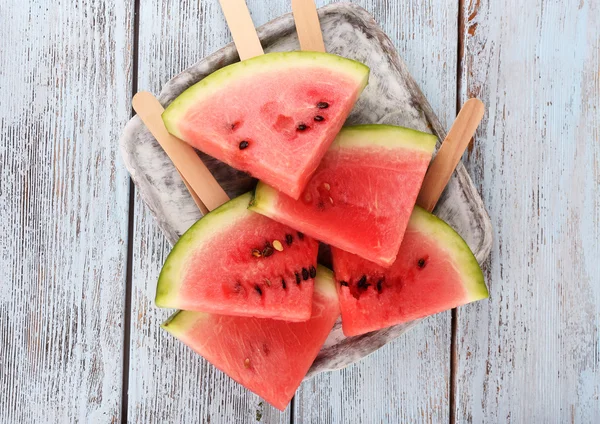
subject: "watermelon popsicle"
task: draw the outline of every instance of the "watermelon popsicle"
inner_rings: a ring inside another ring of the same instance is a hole
[[[368,82],[369,68],[359,62],[322,52],[277,52],[254,57],[225,67],[208,76],[185,91],[168,106],[163,114],[164,123],[170,133],[210,155],[263,181],[294,198],[298,197],[343,124],[360,94]]]
[[[435,136],[406,128],[384,125],[361,125],[342,129],[298,200],[292,198],[262,182],[258,184],[250,209],[297,229],[321,241],[357,255],[382,266],[389,266],[394,262],[437,140]]]
[[[461,237],[443,221],[418,206],[413,211],[396,260],[391,267],[385,268],[337,248],[332,247],[333,264],[340,301],[343,332],[348,337],[358,335],[421,318],[488,297],[488,292],[481,269],[470,249]]]
[[[331,271],[319,265],[315,280],[314,300],[312,304],[312,315],[307,322],[288,322],[269,319],[238,317],[183,311],[177,313],[161,326],[180,340],[239,383],[260,396],[282,411],[287,406],[320,350],[339,315],[339,307],[337,295]]]
[[[434,208],[443,190],[484,114],[484,104],[477,99],[470,99],[463,106],[430,167],[427,172],[417,201],[424,209],[418,206],[413,211],[396,260],[391,267],[385,268],[339,249],[331,248],[341,307],[343,332],[348,336],[353,336],[414,320],[488,297],[488,292],[481,269],[476,259],[465,241],[447,224],[430,213]]]
[[[280,319],[288,321],[305,321],[310,319],[314,280],[316,272],[318,243],[309,237],[299,233],[284,225],[252,212],[246,208],[252,196],[248,193],[231,200],[203,217],[182,236],[173,248],[161,271],[156,292],[156,305],[162,307],[240,316]]]

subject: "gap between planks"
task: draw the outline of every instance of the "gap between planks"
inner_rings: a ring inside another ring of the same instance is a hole
[[[132,294],[133,268],[133,251],[135,211],[135,185],[130,175],[129,180],[129,198],[128,219],[127,242],[126,283],[124,305],[124,330],[123,347],[121,409],[121,423],[126,424],[128,421],[128,401],[131,329]],[[134,14],[132,34],[132,66],[131,99],[137,93],[138,89],[139,40],[139,24],[140,0],[134,0]],[[135,114],[132,107],[131,114],[132,118]]]
[[[451,312],[451,331],[450,354],[449,412],[449,424],[456,424],[456,404],[457,373],[458,363],[457,340],[458,316],[458,311],[455,307]],[[461,97],[463,73],[463,66],[465,50],[464,41],[465,33],[464,14],[465,0],[457,0],[458,4],[457,19],[457,52],[456,75],[456,85],[455,89],[456,93],[456,113],[458,114],[461,108],[463,101]],[[467,148],[470,153],[472,148],[472,144]]]

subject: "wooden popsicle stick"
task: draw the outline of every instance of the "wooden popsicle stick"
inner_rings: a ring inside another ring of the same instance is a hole
[[[259,39],[249,11],[247,6],[245,0],[220,0],[220,3],[239,55],[240,61],[264,54],[264,51]]]
[[[292,10],[300,45],[302,51],[311,51],[326,52],[316,6],[314,0],[292,0]]]
[[[207,214],[209,211],[208,209],[201,200],[187,181],[179,171],[178,169],[178,172],[190,194],[195,203],[201,211],[203,215]]]
[[[132,104],[135,111],[165,151],[180,173],[190,192],[203,213],[216,208],[229,200],[229,198],[191,146],[169,133],[163,123],[161,115],[164,110],[160,103],[150,92],[139,92],[133,97]],[[205,206],[204,211],[201,205]]]
[[[430,212],[434,209],[442,193],[474,134],[485,112],[485,106],[479,99],[473,98],[467,101],[463,106],[441,146],[437,154],[430,165],[426,174],[417,200],[417,204]]]

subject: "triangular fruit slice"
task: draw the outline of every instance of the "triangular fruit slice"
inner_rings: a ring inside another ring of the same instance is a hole
[[[295,200],[261,182],[257,186],[251,209],[273,219],[291,226],[329,244],[384,266],[389,266],[394,262],[432,154],[437,138],[432,135],[405,128],[385,125],[361,125],[342,129],[299,199]]]
[[[423,209],[416,207],[410,219],[397,259],[391,268],[386,269],[339,249],[332,248],[334,271],[340,299],[343,331],[346,336],[354,336],[417,319],[488,297],[488,293],[481,270],[474,256],[462,238],[446,223]]]
[[[310,318],[313,289],[313,280],[316,274],[318,243],[309,237],[247,209],[252,194],[247,193],[228,202],[203,217],[188,230],[178,241],[165,262],[159,278],[156,296],[156,306],[232,315],[264,317],[294,321],[304,321]]]
[[[267,183],[292,197],[297,198],[346,119],[359,95],[367,84],[370,69],[358,62],[331,54],[314,52],[277,52],[263,55],[227,66],[213,73],[188,89],[173,101],[163,113],[163,120],[169,132],[208,154]]]
[[[337,295],[331,271],[319,266],[315,282],[315,289],[311,316],[308,321],[292,323],[278,320],[227,316],[197,312],[181,311],[177,313],[161,326],[180,340],[239,383],[260,396],[274,406],[282,410],[287,406],[320,350],[339,315],[339,307]]]

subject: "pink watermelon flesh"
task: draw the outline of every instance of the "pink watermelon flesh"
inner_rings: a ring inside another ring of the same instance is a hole
[[[384,266],[390,266],[394,261],[430,159],[436,140],[435,136],[404,128],[380,125],[364,125],[344,128],[329,150],[298,200],[277,191],[261,182],[257,187],[251,209],[280,222],[291,226],[324,242]]]
[[[194,92],[194,86],[180,97],[191,97],[183,108],[175,101],[162,116],[169,131],[195,147],[233,167],[244,171],[293,197],[297,198],[341,127],[366,83],[369,71],[364,65],[332,55],[310,52],[290,52],[269,54],[223,68],[220,73],[236,66],[245,69],[245,73],[229,77],[217,90],[203,80],[199,84],[204,86]]]
[[[284,225],[252,212],[246,208],[252,196],[248,193],[232,200],[204,217],[187,231],[173,249],[164,266],[159,279],[156,300],[157,305],[163,307],[245,316],[265,317],[295,321],[306,321],[310,315],[318,245],[316,241]]]
[[[292,323],[278,320],[228,316],[184,311],[179,312],[163,325],[165,329],[236,381],[263,398],[281,411],[287,406],[329,334],[339,314],[339,307],[336,292],[330,270],[320,267],[316,279],[314,298],[312,305],[312,315],[308,321]]]
[[[392,267],[387,269],[340,249],[332,248],[334,272],[340,300],[343,332],[347,336],[353,336],[414,320],[462,305],[488,296],[482,273],[475,258],[464,241],[445,223],[417,206],[411,217],[397,258]]]

